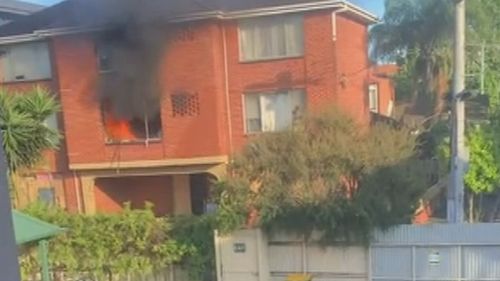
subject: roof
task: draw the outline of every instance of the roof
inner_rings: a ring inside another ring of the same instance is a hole
[[[18,245],[26,244],[26,243],[39,241],[48,238],[55,236],[64,231],[63,229],[57,226],[50,224],[27,215],[17,211],[13,209],[13,219],[15,235],[16,243]]]
[[[376,65],[374,68],[374,72],[377,74],[383,75],[392,76],[396,74],[400,71],[400,67],[398,65],[394,64],[385,64],[381,65]]]
[[[21,1],[13,0],[1,0],[0,3],[0,12],[8,13],[12,14],[21,15],[28,15],[36,12],[41,10],[45,7],[43,6],[34,4]]]
[[[132,19],[138,22],[173,21],[188,21],[213,18],[224,19],[230,19],[254,16],[305,11],[317,9],[338,8],[350,13],[368,24],[376,22],[377,17],[344,0],[150,0],[146,1],[140,0],[67,0],[58,4],[26,17],[0,27],[0,39],[4,37],[26,35],[34,35],[41,36],[45,30],[44,36],[48,36],[46,31],[50,30],[85,29],[101,28],[107,26],[120,24],[128,22]]]

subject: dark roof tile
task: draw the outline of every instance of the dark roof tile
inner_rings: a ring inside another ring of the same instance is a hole
[[[78,27],[79,28],[88,28],[99,27],[127,22],[132,18],[138,21],[152,21],[171,18],[197,13],[221,11],[222,12],[228,12],[295,4],[300,4],[314,2],[322,2],[322,0],[67,0],[36,13],[0,27],[0,37],[4,37],[16,35],[29,34],[37,30]]]
[[[10,0],[1,0],[0,3],[0,12],[4,12],[13,14],[22,15],[28,15],[41,10],[45,7],[43,6],[25,2],[24,1]]]

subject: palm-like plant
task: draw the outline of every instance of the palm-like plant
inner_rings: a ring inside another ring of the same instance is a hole
[[[451,60],[451,46],[453,31],[453,0],[385,0],[385,7],[386,11],[382,23],[373,27],[371,31],[372,53],[374,59],[396,61],[404,63],[411,62],[412,90],[412,104],[418,113],[430,114],[440,110],[442,106],[441,97],[447,89],[443,89],[443,83],[446,87],[446,81],[449,75],[449,67]]]
[[[51,115],[55,114],[59,111],[59,107],[58,103],[53,96],[45,89],[41,87],[36,87],[27,92],[11,92],[6,89],[0,89],[0,131],[3,137],[3,141],[2,145],[6,155],[8,166],[11,172],[15,172],[18,168],[31,167],[39,162],[45,150],[57,148],[60,135],[55,129],[49,128],[46,121]]]

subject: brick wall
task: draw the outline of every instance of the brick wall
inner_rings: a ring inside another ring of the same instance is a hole
[[[378,88],[378,98],[379,114],[390,117],[389,106],[392,101],[393,107],[395,107],[396,96],[395,91],[395,86],[393,80],[394,75],[398,73],[399,69],[397,65],[387,64],[389,65],[383,65],[373,66],[370,71],[370,75],[369,84],[376,84]]]
[[[115,213],[123,210],[124,203],[129,202],[134,209],[140,209],[145,207],[145,202],[151,202],[154,206],[153,210],[157,216],[162,216],[173,213],[173,196],[172,177],[168,176],[151,176],[149,177],[134,177],[112,178],[101,178],[96,180],[95,194],[96,208],[98,212],[105,213]]]
[[[121,144],[106,144],[98,91],[98,69],[93,35],[70,35],[53,38],[51,42],[55,80],[52,84],[59,94],[63,109],[61,120],[65,135],[62,151],[63,157],[58,161],[49,159],[54,170],[60,173],[67,208],[72,211],[78,211],[78,199],[81,195],[80,181],[68,168],[68,164],[90,164],[131,161],[188,158],[227,155],[241,148],[248,140],[244,132],[243,93],[250,91],[271,90],[281,88],[304,88],[307,93],[307,106],[312,110],[335,105],[362,122],[368,121],[367,94],[368,60],[367,26],[341,13],[335,17],[336,37],[334,33],[331,10],[306,13],[304,19],[305,55],[298,58],[246,63],[239,62],[238,22],[234,21],[207,21],[181,25],[168,30],[169,41],[160,60],[159,77],[161,84],[161,112],[163,137],[161,141],[149,143]],[[123,190],[108,182],[101,180],[95,193],[99,211],[117,211],[122,201],[119,195]],[[172,116],[172,97],[175,93],[186,93],[196,96],[199,106],[195,114],[188,116]],[[159,191],[152,182],[150,188],[136,189],[126,196],[141,200]],[[160,213],[170,212],[169,206],[162,206]],[[227,50],[227,69],[225,58]]]
[[[64,138],[62,138],[59,149],[54,151],[45,151],[43,159],[36,166],[29,170],[24,170],[17,174],[13,180],[15,185],[14,200],[14,205],[18,208],[23,208],[33,202],[38,200],[38,190],[41,188],[54,188],[55,196],[55,203],[62,208],[66,208],[71,211],[77,211],[76,191],[74,187],[75,178],[73,177],[73,173],[69,171],[67,160],[67,151]],[[20,94],[31,90],[35,87],[41,87],[47,89],[59,99],[59,94],[57,90],[57,84],[54,80],[45,80],[5,83],[0,86],[10,92]],[[58,124],[61,134],[65,136],[62,116],[62,112],[58,116]]]
[[[171,37],[163,55],[159,77],[162,84],[162,117],[163,141],[147,145],[141,144],[106,145],[96,85],[98,77],[94,43],[90,36],[67,36],[54,39],[54,55],[64,112],[64,123],[66,127],[66,139],[70,163],[99,163],[106,162],[200,157],[229,154],[230,132],[234,150],[240,149],[245,142],[242,102],[244,92],[285,88],[304,88],[307,92],[307,102],[310,108],[315,108],[333,103],[359,120],[367,120],[366,82],[368,61],[367,52],[367,29],[365,25],[343,15],[336,16],[337,38],[333,39],[332,16],[331,11],[319,11],[305,14],[305,55],[299,58],[247,63],[240,63],[239,58],[238,25],[236,21],[185,24],[170,30]],[[194,116],[176,117],[172,116],[171,96],[179,92],[196,95],[199,103],[199,110]],[[223,33],[226,37],[228,66],[229,106],[226,102]],[[228,108],[230,108],[231,129],[228,125]]]
[[[338,91],[337,106],[360,122],[369,123],[368,98],[368,85],[367,83],[369,75],[368,38],[368,33],[367,26],[361,24],[350,18],[343,15],[337,15],[336,59],[338,59],[337,70],[337,76],[338,82],[337,87]]]
[[[58,37],[54,39],[55,56],[62,102],[64,110],[64,123],[67,127],[66,136],[70,164],[83,163],[93,163],[199,157],[222,155],[226,154],[226,139],[224,133],[224,98],[222,90],[223,81],[222,74],[222,61],[216,59],[221,47],[217,43],[219,33],[215,22],[201,25],[192,25],[188,27],[193,36],[187,38],[170,40],[161,59],[159,78],[162,84],[161,91],[161,110],[163,138],[158,142],[114,145],[105,143],[105,132],[103,126],[97,87],[98,77],[94,43],[91,37],[77,36]],[[173,116],[171,97],[177,93],[186,93],[197,96],[199,109],[193,116]]]

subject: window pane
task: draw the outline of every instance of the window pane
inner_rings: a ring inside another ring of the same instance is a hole
[[[55,131],[59,131],[59,129],[57,117],[57,113],[53,113],[55,114],[50,115],[44,122],[47,127]]]
[[[33,80],[47,79],[51,78],[51,67],[48,46],[46,42],[39,42],[35,43],[30,43],[6,47],[1,50],[3,54],[2,56],[3,70],[3,81],[8,82],[16,81]]]
[[[55,193],[54,188],[50,187],[46,188],[40,188],[38,191],[38,200],[43,203],[50,204],[54,204],[55,202]]]
[[[304,90],[292,90],[280,92],[255,94],[249,94],[245,96],[245,101],[247,132],[270,132],[286,130],[292,126],[295,119],[300,118],[305,109],[306,97]]]
[[[369,88],[369,107],[370,111],[377,113],[378,113],[378,86],[376,85],[370,85]]]
[[[273,122],[268,122],[269,120],[263,117],[264,124],[268,123],[270,126],[268,128],[264,128],[264,131],[281,131],[289,128],[292,123],[293,118],[291,106],[291,100],[288,92],[285,92],[277,94],[269,95],[265,96],[271,103],[268,104],[268,113],[267,118],[271,117],[273,120]]]
[[[290,102],[292,115],[293,121],[302,117],[306,109],[306,98],[305,91],[303,90],[293,90],[289,92]]]
[[[303,17],[298,15],[294,16],[289,16],[285,22],[284,20],[284,29],[286,44],[286,54],[294,56],[295,55],[302,55],[304,51],[304,40],[303,21]]]
[[[244,20],[240,21],[240,50],[242,60],[251,60],[303,55],[303,17],[299,15],[287,15],[285,16],[276,16],[262,17]]]
[[[109,44],[103,43],[97,43],[97,48],[98,64],[100,72],[109,72],[113,70],[112,59],[112,55],[111,48]]]
[[[277,120],[276,121],[277,109],[276,110],[277,102],[277,95],[273,94],[262,94],[260,98],[260,102],[262,125],[262,132],[271,132],[276,130],[276,126]]]
[[[253,132],[259,132],[261,131],[261,127],[260,108],[259,95],[257,94],[248,94],[246,95],[245,96],[245,111],[246,127],[246,131],[250,133]]]

